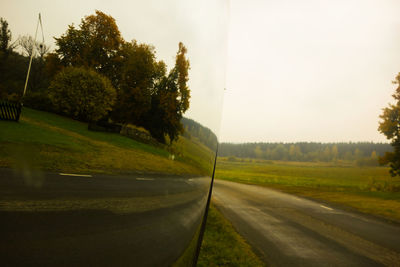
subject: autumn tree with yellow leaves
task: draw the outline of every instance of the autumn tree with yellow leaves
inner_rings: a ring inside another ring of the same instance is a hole
[[[389,106],[383,109],[383,113],[380,115],[381,121],[379,122],[379,126],[378,130],[385,135],[387,139],[391,141],[391,144],[393,148],[393,152],[386,152],[384,156],[379,158],[380,164],[389,164],[391,168],[390,173],[393,177],[400,174],[400,72],[393,83],[397,85],[396,92],[392,95],[396,102],[395,104],[389,104]]]
[[[135,40],[128,42],[124,41],[117,26],[114,18],[100,11],[96,11],[95,15],[85,16],[78,28],[71,24],[65,33],[60,38],[56,38],[57,51],[51,55],[52,63],[59,63],[64,67],[81,67],[90,69],[108,78],[111,82],[117,93],[115,104],[108,114],[115,122],[130,123],[146,127],[155,138],[164,144],[167,136],[171,142],[177,139],[183,131],[181,120],[184,113],[189,107],[190,101],[190,90],[188,86],[189,77],[188,73],[190,66],[189,61],[186,57],[187,49],[183,44],[179,42],[175,65],[167,75],[167,65],[162,61],[157,61],[155,47],[144,43],[139,43]]]

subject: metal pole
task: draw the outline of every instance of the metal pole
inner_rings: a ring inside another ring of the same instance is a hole
[[[37,34],[39,23],[40,21],[41,23],[41,16],[39,12],[39,16],[36,29],[35,34],[34,42],[32,46],[32,50],[30,59],[29,63],[28,70],[27,74],[24,89],[22,98],[25,95],[30,73],[32,61],[35,51],[36,40]]]

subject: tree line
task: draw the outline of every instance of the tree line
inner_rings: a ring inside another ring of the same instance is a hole
[[[210,129],[191,119],[183,117],[181,121],[183,125],[184,129],[184,136],[190,139],[196,139],[207,147],[210,148],[213,152],[216,149],[218,142],[217,136]]]
[[[163,143],[176,140],[184,131],[181,121],[183,115],[189,107],[190,93],[188,86],[190,64],[187,58],[187,48],[179,42],[174,65],[168,72],[165,62],[156,58],[156,50],[154,46],[134,40],[128,42],[123,39],[114,18],[100,11],[96,11],[95,14],[84,17],[78,27],[71,24],[62,36],[55,38],[56,49],[49,53],[49,47],[34,41],[31,37],[21,37],[15,45],[11,43],[11,31],[6,20],[1,17],[0,38],[0,98],[16,101],[23,101],[24,105],[38,109],[54,112],[83,121],[91,121],[106,120],[118,123],[130,123],[146,128],[154,138]],[[28,61],[33,52],[34,58],[26,96],[22,100],[22,94]],[[21,50],[16,50],[17,45]]]
[[[227,143],[220,143],[219,155],[225,157],[253,158],[271,160],[296,161],[321,161],[326,162],[342,160],[343,161],[354,161],[361,165],[378,165],[378,157],[383,155],[387,152],[392,150],[390,144],[366,142],[334,143],[300,142],[296,143],[245,143],[241,144]]]

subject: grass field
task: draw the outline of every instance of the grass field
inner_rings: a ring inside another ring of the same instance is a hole
[[[363,212],[380,216],[393,220],[400,221],[400,178],[391,178],[388,172],[388,168],[384,167],[356,167],[349,163],[321,163],[301,162],[255,161],[231,162],[224,158],[219,158],[217,163],[216,178],[237,182],[267,186],[291,193],[320,200],[339,204],[345,207],[351,207]]]
[[[148,173],[181,174],[210,174],[213,154],[209,149],[197,142],[188,140],[182,137],[168,149],[148,145],[117,134],[88,131],[86,123],[80,122],[50,113],[24,108],[19,122],[0,121],[0,167],[12,167],[22,169],[29,168],[50,171],[105,173],[127,173],[131,172]],[[177,153],[175,160],[171,160],[170,153]]]

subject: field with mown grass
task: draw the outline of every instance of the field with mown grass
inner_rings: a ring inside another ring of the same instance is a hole
[[[338,204],[344,207],[349,207],[360,211],[400,222],[400,177],[392,178],[389,174],[387,167],[357,167],[350,163],[343,162],[331,163],[269,161],[244,159],[233,162],[225,158],[218,158],[216,173],[216,178],[236,182],[266,186],[290,193],[319,200]]]
[[[181,137],[178,142],[169,147],[157,147],[139,142],[119,134],[89,131],[87,124],[54,114],[31,109],[24,108],[19,122],[0,121],[0,167],[21,169],[28,168],[49,171],[75,172],[84,173],[108,173],[112,174],[131,173],[148,173],[209,175],[211,171],[213,152],[198,142]],[[175,160],[171,160],[171,154],[175,154]]]

